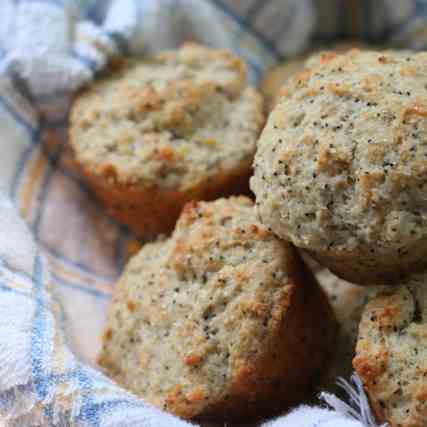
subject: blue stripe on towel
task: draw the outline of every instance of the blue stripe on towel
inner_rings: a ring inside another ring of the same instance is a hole
[[[98,416],[95,412],[89,411],[85,408],[91,408],[93,405],[93,399],[92,395],[93,391],[93,381],[90,374],[82,370],[79,374],[79,380],[80,388],[82,392],[82,405],[80,409],[80,413],[77,418],[78,420],[81,416],[83,420],[88,422],[94,427],[99,425],[99,420]]]
[[[426,16],[427,12],[427,2],[424,0],[415,0],[415,10],[414,15],[417,16]]]
[[[47,158],[49,163],[42,188],[41,199],[38,212],[36,214],[36,220],[33,226],[36,239],[43,245],[41,246],[55,257],[77,268],[86,273],[98,276],[101,275],[88,266],[76,261],[70,259],[52,248],[45,246],[39,239],[39,230],[43,215],[45,204],[44,202],[48,195],[48,189],[51,177],[55,172],[61,174],[76,183],[81,190],[87,194],[93,199],[93,194],[85,181],[74,171],[68,167],[60,168],[56,168],[61,156],[65,143],[61,143],[54,152],[44,149],[43,151]],[[36,147],[40,145],[40,137],[44,129],[49,127],[63,127],[67,122],[65,121],[59,121],[57,122],[45,124],[34,131],[31,140],[31,144],[23,153],[18,163],[12,183],[10,194],[13,199],[18,192],[18,188],[27,163]],[[113,218],[105,214],[105,210],[95,201],[95,206],[98,212],[106,218],[110,224],[121,228],[123,232],[129,233],[129,229]],[[104,280],[114,280],[114,278],[104,276]]]
[[[43,248],[49,251],[54,256],[85,272],[99,277],[99,273],[83,263],[73,260],[57,251],[45,246],[41,240],[40,242],[40,229],[46,205],[46,201],[49,193],[50,186],[53,176],[57,171],[67,176],[64,169],[57,168],[57,164],[59,163],[63,150],[65,146],[65,142],[62,142],[53,153],[48,154],[49,165],[44,176],[40,194],[38,208],[33,226],[32,227],[35,239],[40,243]],[[99,208],[100,213],[105,214],[101,207]],[[114,224],[118,224],[116,221],[110,220]],[[107,280],[111,280],[113,278],[108,277]]]
[[[44,292],[42,280],[43,272],[42,260],[38,254],[35,259],[33,277],[34,275],[34,284],[36,308],[35,312],[33,328],[31,338],[31,361],[32,377],[36,387],[36,392],[39,399],[42,400],[47,396],[47,382],[43,379],[45,375],[43,367],[43,361],[45,341],[45,321],[46,311],[42,303],[41,298]]]
[[[111,282],[115,281],[118,277],[112,277],[103,275],[84,264],[78,261],[72,260],[60,252],[56,249],[51,247],[43,242],[40,242],[40,245],[44,251],[48,252],[51,256],[66,264],[79,270],[85,274],[93,276],[93,278],[101,279],[107,282]]]
[[[72,57],[77,60],[86,67],[93,73],[94,73],[99,69],[98,65],[95,60],[87,56],[82,54],[76,50],[72,50],[71,55]]]
[[[6,260],[0,257],[0,266],[4,267],[12,272],[12,273],[25,277],[25,279],[29,280],[32,282],[34,278],[33,275],[29,274],[23,270],[20,270],[18,271],[15,266],[10,265]]]
[[[17,4],[34,3],[42,3],[57,7],[61,8],[62,10],[64,7],[64,0],[15,0],[16,5]]]
[[[14,175],[11,183],[10,190],[9,194],[12,199],[15,199],[19,185],[25,169],[25,166],[29,160],[35,148],[35,144],[30,144],[23,152],[20,158],[17,163]],[[38,139],[38,130],[31,135],[31,140]]]
[[[275,59],[281,59],[282,55],[273,43],[269,40],[261,33],[255,29],[247,19],[236,14],[229,6],[225,4],[223,0],[210,0],[212,4],[235,21],[235,22],[247,32],[251,34],[272,54],[277,58]]]
[[[263,68],[253,59],[247,58],[246,61],[254,74],[256,81],[258,82],[261,78],[263,74]]]
[[[91,397],[92,389],[90,376],[85,372],[85,368],[79,363],[76,368],[67,372],[59,374],[52,374],[39,378],[35,383],[36,388],[43,387],[50,391],[60,385],[71,381],[79,384],[79,390],[83,392],[79,395],[82,401],[82,407],[90,405],[92,400]],[[58,403],[54,401],[49,404],[45,404],[43,412],[46,419],[45,421],[49,421],[49,425],[53,425],[54,408]],[[83,418],[85,422],[88,421],[93,425],[95,425],[91,419]],[[29,391],[22,390],[22,394],[27,393]]]
[[[405,18],[404,20],[394,25],[387,28],[384,34],[384,38],[398,38],[402,33],[402,35],[409,31],[411,26],[419,17],[427,18],[427,2],[424,0],[415,0],[414,5],[415,5],[415,9],[413,13]]]
[[[111,300],[111,295],[89,286],[83,286],[79,283],[73,282],[69,280],[66,280],[52,272],[52,277],[59,285],[80,291],[86,294],[96,297]]]
[[[25,167],[31,156],[36,147],[40,145],[40,140],[44,127],[40,125],[38,128],[34,128],[31,132],[30,139],[31,144],[24,150],[20,158],[17,163],[14,176],[12,180],[9,193],[11,198],[14,199],[18,193],[18,188],[25,170]],[[62,126],[65,121],[61,120],[49,124],[49,127],[54,127]],[[47,150],[44,150],[44,153],[47,157],[51,165],[52,161],[51,157],[51,153],[47,152]]]
[[[84,12],[84,15],[89,19],[97,24],[101,24],[104,17],[102,15],[102,7],[100,7],[100,3],[99,0],[96,0],[92,1],[92,4],[89,4]]]
[[[34,149],[34,145],[39,138],[39,129],[35,127],[29,122],[17,111],[13,105],[8,102],[5,98],[0,95],[0,105],[17,123],[21,127],[26,130],[30,137],[31,143],[29,146],[24,149],[20,158],[17,163],[14,175],[11,181],[10,189],[9,194],[12,199],[15,197],[19,183],[23,173],[25,166],[31,155]]]
[[[0,95],[0,106],[2,106],[5,111],[22,127],[30,134],[32,134],[36,128],[21,114],[19,112],[6,98]]]
[[[86,405],[81,409],[81,413],[78,418],[86,421],[91,420],[94,426],[98,427],[100,422],[100,416],[102,412],[109,412],[118,408],[121,408],[122,411],[127,409],[134,408],[142,408],[145,406],[143,402],[140,402],[136,400],[124,399],[123,398],[119,399],[116,398],[111,400],[102,402],[98,402]],[[94,422],[96,419],[96,423]]]
[[[28,293],[16,288],[13,288],[8,286],[3,283],[0,282],[0,292],[11,293],[19,294],[23,296],[29,296],[29,294]]]

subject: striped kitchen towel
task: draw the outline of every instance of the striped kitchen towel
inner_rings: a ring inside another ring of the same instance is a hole
[[[281,60],[307,48],[314,39],[326,41],[339,37],[361,37],[371,41],[387,41],[398,45],[421,49],[427,46],[427,0],[375,1],[296,0],[0,0],[0,402],[0,426],[184,426],[189,424],[153,408],[115,385],[97,370],[95,360],[100,344],[99,339],[114,283],[127,259],[140,245],[127,229],[109,217],[98,204],[76,171],[67,144],[67,115],[70,98],[77,89],[91,80],[113,57],[127,54],[142,55],[179,45],[182,40],[194,39],[213,46],[230,48],[247,61],[253,83],[260,79],[266,69]],[[357,388],[351,399],[353,406],[349,407],[329,396],[327,400],[336,410],[305,407],[266,425],[273,426],[374,426],[362,388]]]

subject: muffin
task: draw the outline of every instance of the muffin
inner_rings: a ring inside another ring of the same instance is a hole
[[[340,279],[335,276],[326,269],[324,269],[315,275],[315,277],[326,294],[337,320],[338,328],[335,344],[335,351],[332,357],[329,369],[325,371],[325,376],[320,386],[320,390],[335,388],[334,392],[339,392],[336,382],[339,377],[345,378],[349,378],[352,372],[352,360],[354,356],[358,333],[358,329],[364,307],[365,307],[369,296],[372,292],[368,287],[355,285]]]
[[[355,358],[353,364],[363,382],[378,420],[388,422],[390,427],[427,427],[427,421],[427,275],[423,273],[404,280],[399,286],[383,288],[376,297],[371,300],[365,308],[360,326]]]
[[[282,409],[306,396],[325,367],[335,334],[335,322],[326,298],[314,278],[304,267],[292,245],[279,240],[256,220],[252,201],[244,196],[210,202],[193,202],[186,205],[170,239],[147,244],[129,263],[117,287],[109,313],[99,362],[113,379],[150,403],[184,418],[230,419],[242,416],[259,416]]]
[[[281,96],[281,89],[288,79],[302,70],[307,67],[310,67],[324,55],[329,54],[329,50],[320,50],[314,49],[313,51],[292,60],[288,60],[270,69],[266,74],[260,85],[260,91],[264,98],[265,102],[265,107],[268,112],[272,110],[279,100]],[[339,52],[343,52],[357,47],[362,48],[368,47],[359,41],[353,40],[355,41],[348,41],[335,43],[330,46],[333,51]]]
[[[283,92],[283,97],[272,113],[258,143],[258,149],[255,159],[255,173],[251,181],[251,189],[255,192],[260,220],[279,236],[308,251],[317,260],[343,279],[360,284],[395,282],[408,273],[423,270],[427,267],[427,123],[427,53],[409,54],[352,50],[344,55],[326,54],[315,67],[304,71],[291,80]]]
[[[223,195],[248,191],[248,184],[257,138],[263,124],[262,100],[255,90],[246,85],[246,68],[242,61],[227,51],[211,49],[193,44],[187,44],[178,50],[162,53],[154,58],[131,60],[111,68],[108,72],[79,94],[73,104],[70,120],[70,140],[77,163],[99,199],[108,209],[113,217],[126,224],[140,237],[146,237],[171,230],[183,206],[188,200],[213,199]]]

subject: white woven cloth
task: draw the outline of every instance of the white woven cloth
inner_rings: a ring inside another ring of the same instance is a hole
[[[182,40],[195,39],[217,47],[228,47],[247,60],[252,81],[256,82],[265,70],[284,56],[300,52],[316,31],[318,37],[329,38],[339,35],[358,35],[372,39],[387,38],[395,43],[420,48],[426,47],[426,0],[355,1],[359,16],[365,17],[357,26],[349,25],[350,2],[319,0],[320,8],[308,0],[0,0],[0,344],[0,426],[147,426],[184,426],[189,424],[151,407],[111,382],[97,370],[95,360],[103,323],[114,283],[127,258],[127,250],[135,243],[129,231],[109,217],[97,203],[73,167],[66,142],[67,110],[71,93],[94,78],[95,73],[103,68],[111,57],[125,53],[142,54],[178,46]],[[350,407],[328,395],[325,399],[337,410],[303,407],[264,426],[345,427],[375,426],[366,398],[358,382],[349,397]],[[241,420],[248,426],[252,420]]]

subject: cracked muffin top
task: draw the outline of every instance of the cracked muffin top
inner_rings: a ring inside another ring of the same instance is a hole
[[[382,52],[352,50],[342,56],[332,52],[325,53],[315,62],[313,68],[305,70],[293,78],[282,90],[282,98],[271,115],[258,143],[258,149],[255,159],[255,174],[251,181],[251,186],[256,195],[258,212],[262,221],[281,237],[291,241],[299,247],[308,249],[317,259],[343,278],[361,283],[393,280],[406,273],[405,268],[422,269],[427,259],[427,106],[427,53]]]
[[[312,385],[317,373],[326,365],[326,358],[331,350],[335,327],[332,314],[326,298],[312,276],[305,269],[292,245],[278,239],[257,221],[252,200],[244,197],[234,197],[210,202],[193,202],[186,205],[171,237],[163,241],[147,244],[129,263],[117,287],[109,314],[100,363],[116,381],[157,406],[186,418],[198,416],[226,417],[242,414],[259,416],[298,401]]]
[[[263,123],[261,98],[253,89],[247,86],[245,64],[228,51],[211,49],[194,44],[187,44],[178,50],[165,52],[150,59],[129,59],[123,64],[113,68],[78,95],[72,108],[70,124],[70,140],[79,163],[96,175],[105,176],[116,182],[145,188],[155,186],[166,189],[186,191],[220,173],[238,170],[251,162],[255,151],[256,139]]]
[[[359,334],[353,366],[362,379],[374,410],[379,420],[388,422],[391,427],[425,427],[427,423],[427,312],[427,275],[423,273],[411,277],[400,283],[400,286],[384,288],[370,301],[364,310],[359,330]]]

